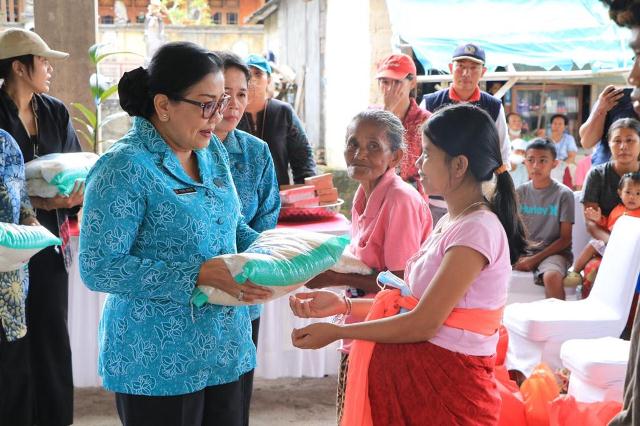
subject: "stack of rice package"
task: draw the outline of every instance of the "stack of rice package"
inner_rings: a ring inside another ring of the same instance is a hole
[[[333,177],[332,173],[326,173],[321,175],[305,178],[305,184],[301,186],[297,185],[281,190],[280,195],[282,206],[283,208],[292,207],[302,208],[309,207],[314,207],[331,204],[335,204],[338,200],[338,192],[333,183]]]
[[[39,157],[25,164],[25,174],[27,181],[27,188],[29,196],[35,196],[45,198],[51,198],[57,195],[62,195],[66,196],[70,195],[77,181],[84,181],[89,171],[94,164],[98,160],[99,156],[93,153],[83,152],[67,153],[51,154]]]
[[[333,184],[333,176],[331,172],[311,177],[305,178],[305,185],[312,185],[314,188],[320,204],[335,204],[338,200],[338,191]]]

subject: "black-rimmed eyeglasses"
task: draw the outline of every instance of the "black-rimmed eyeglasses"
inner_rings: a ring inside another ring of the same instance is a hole
[[[184,102],[200,107],[202,110],[202,119],[210,119],[214,114],[218,113],[222,114],[226,109],[228,105],[231,98],[228,94],[223,94],[221,98],[217,101],[203,102],[196,101],[184,98],[176,98],[176,100]]]

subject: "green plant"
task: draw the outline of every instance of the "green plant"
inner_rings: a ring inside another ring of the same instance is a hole
[[[100,106],[104,101],[117,91],[117,84],[108,84],[107,78],[99,73],[98,65],[101,61],[110,56],[118,54],[131,54],[142,56],[134,52],[126,51],[118,51],[103,53],[101,51],[107,44],[93,44],[88,51],[89,58],[95,69],[95,73],[92,74],[89,80],[89,84],[93,100],[93,108],[90,108],[80,103],[71,103],[71,106],[81,113],[81,117],[73,117],[73,120],[81,124],[84,129],[77,129],[77,131],[87,142],[92,148],[95,153],[99,153],[101,144],[100,137],[100,129],[108,123],[116,119],[128,115],[122,112],[109,115],[103,118],[100,113]]]

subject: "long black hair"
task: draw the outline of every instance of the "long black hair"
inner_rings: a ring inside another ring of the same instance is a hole
[[[449,159],[456,156],[463,155],[468,159],[469,171],[476,181],[483,182],[490,181],[496,172],[496,186],[489,202],[491,210],[496,214],[504,228],[509,242],[511,264],[515,263],[526,250],[528,246],[525,228],[518,212],[518,203],[513,182],[509,173],[499,168],[503,165],[500,150],[498,132],[494,122],[486,112],[475,106],[468,104],[457,104],[442,108],[432,115],[423,127],[424,136],[432,143],[440,149],[444,151]]]
[[[189,88],[203,79],[207,74],[221,72],[222,64],[217,55],[193,43],[187,42],[173,42],[166,44],[159,48],[153,56],[147,69],[140,67],[124,74],[118,85],[118,92],[122,109],[132,116],[140,116],[148,119],[156,113],[153,101],[156,94],[163,94],[172,100],[179,100]]]

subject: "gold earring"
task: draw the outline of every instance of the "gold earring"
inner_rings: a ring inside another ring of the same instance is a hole
[[[165,114],[165,115],[162,116],[162,118],[164,121],[168,121],[169,117],[169,116]]]

